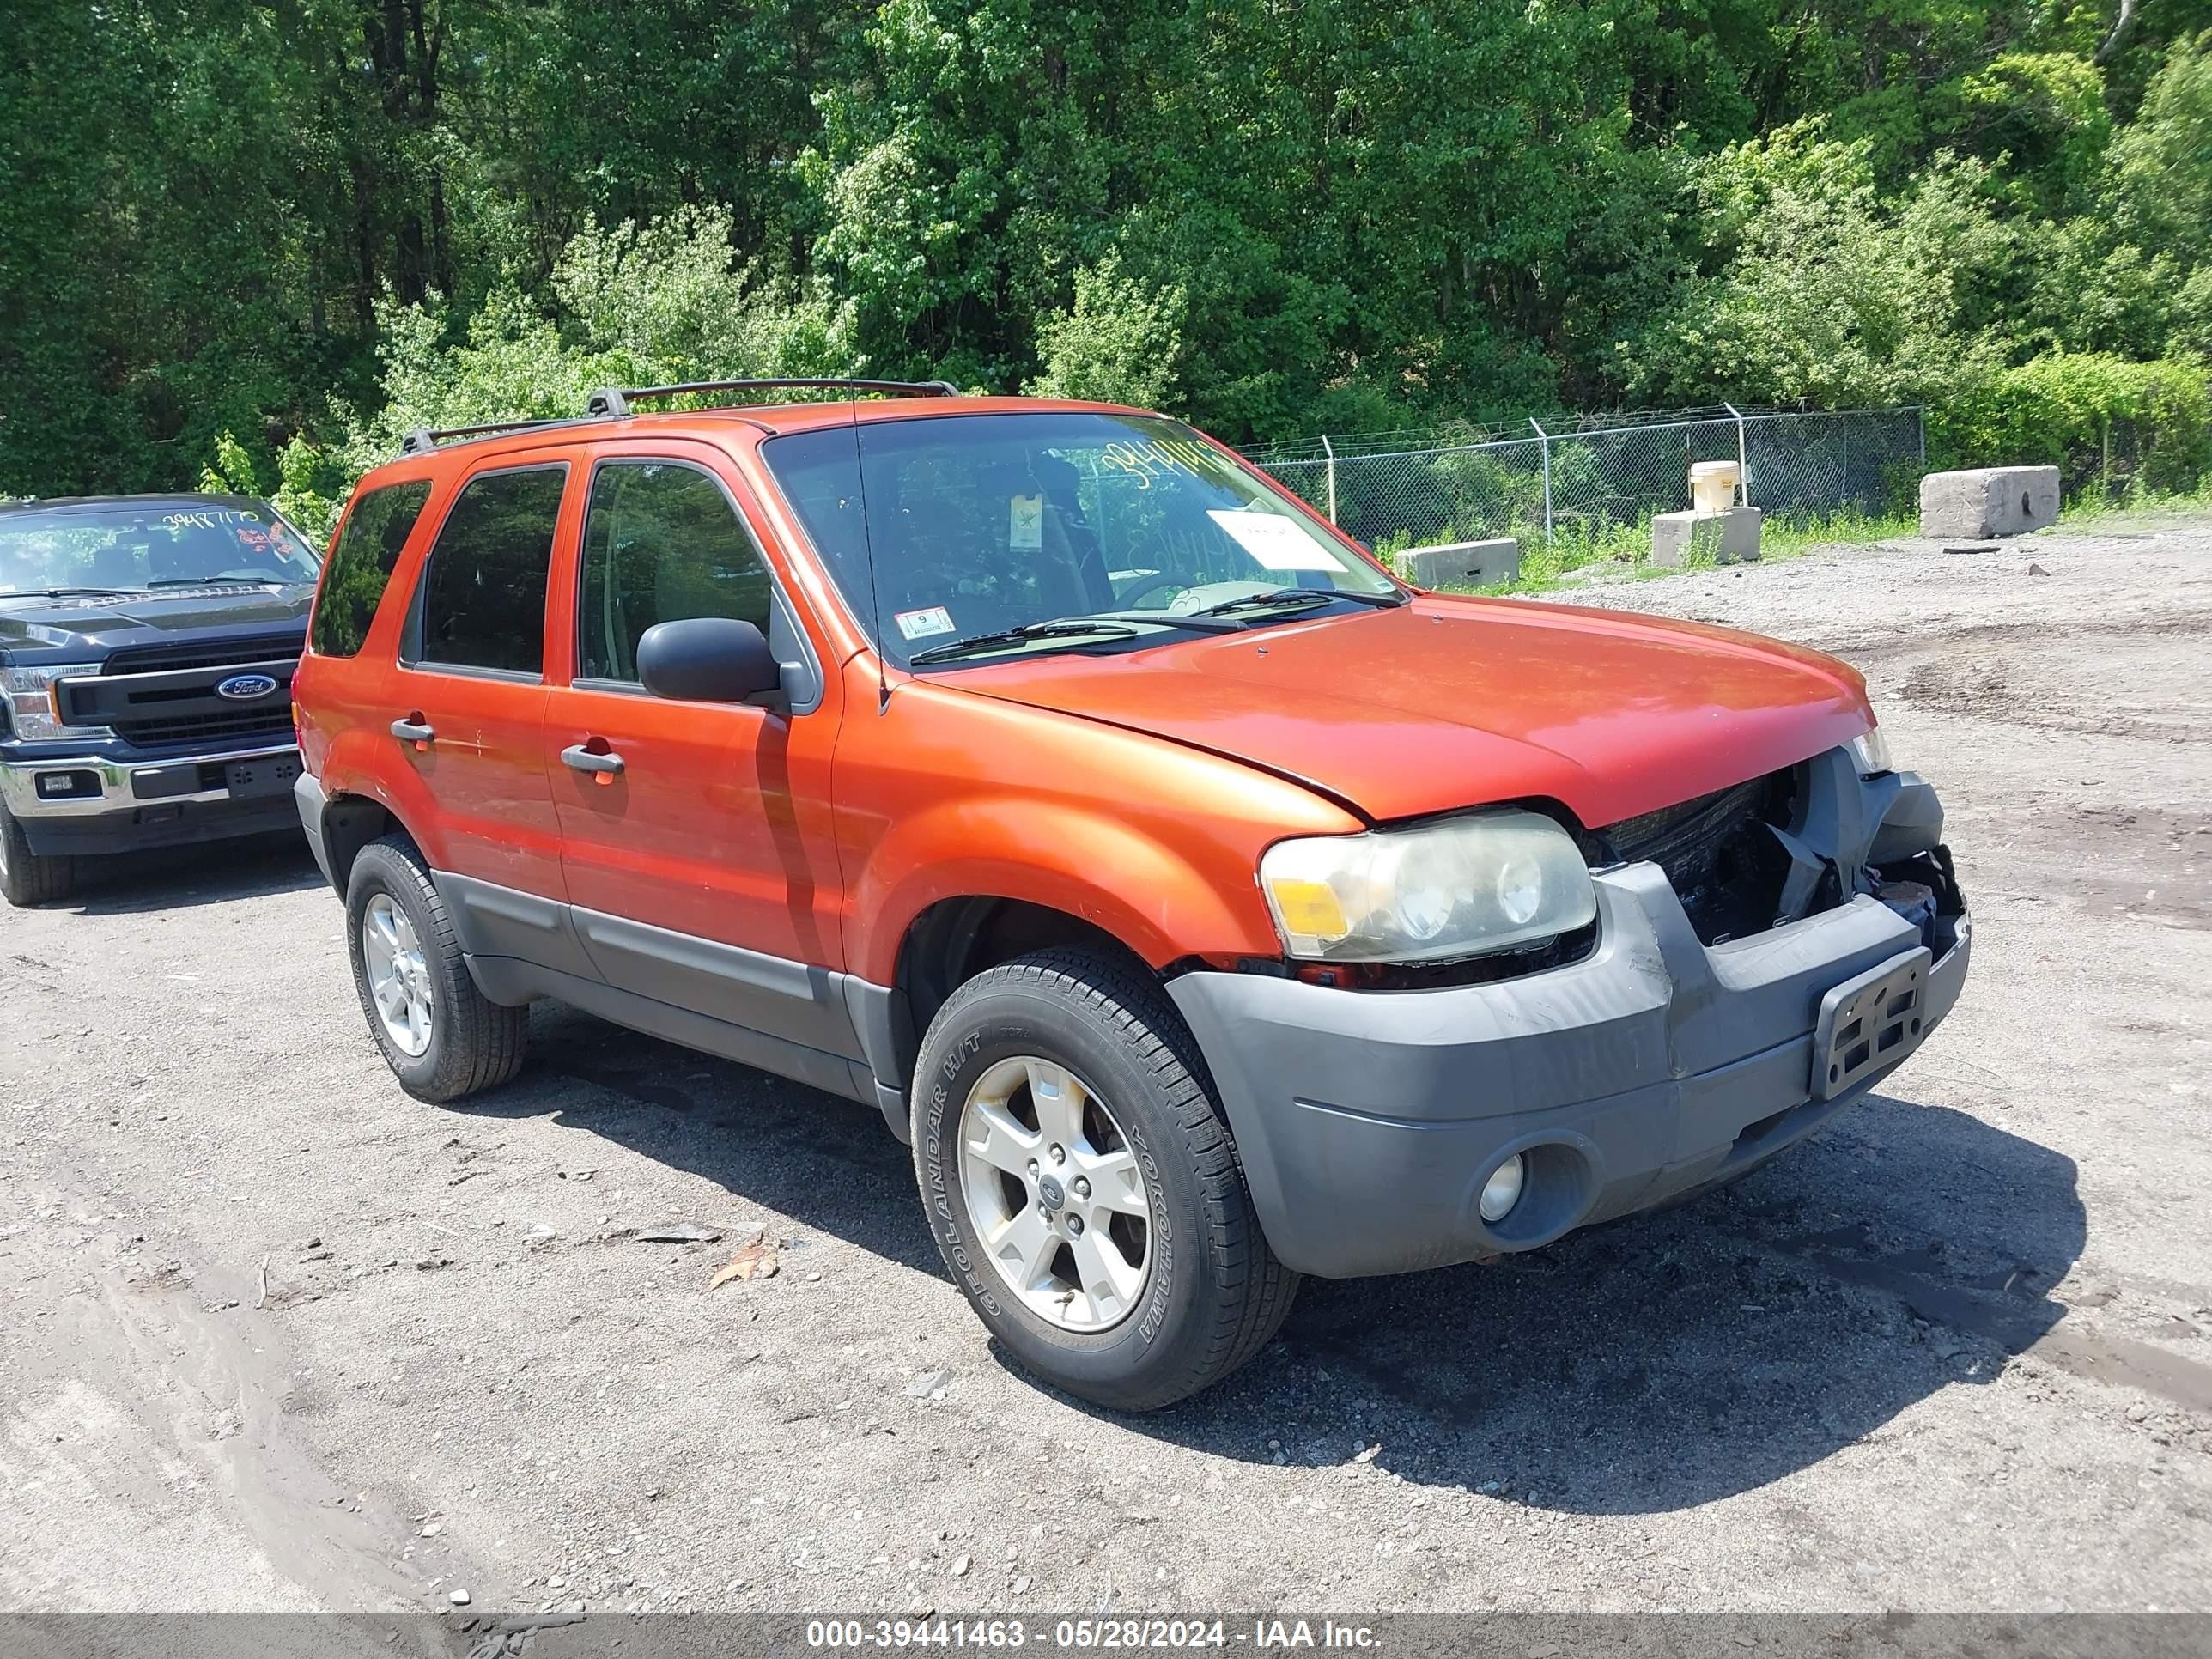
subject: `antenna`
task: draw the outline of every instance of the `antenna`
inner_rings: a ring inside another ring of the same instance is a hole
[[[863,540],[868,573],[872,620],[878,673],[878,716],[887,711],[890,692],[885,666],[886,649],[872,543],[872,520],[867,501],[861,441],[861,428],[856,404],[848,404],[855,452],[855,476],[862,512]]]

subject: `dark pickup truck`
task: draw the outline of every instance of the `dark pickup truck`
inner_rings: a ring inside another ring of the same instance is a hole
[[[60,899],[72,889],[81,859],[297,828],[291,787],[300,769],[289,696],[320,562],[309,543],[265,502],[236,495],[114,496],[0,503],[0,895],[16,906]]]

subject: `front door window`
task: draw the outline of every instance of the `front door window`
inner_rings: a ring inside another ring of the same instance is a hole
[[[666,461],[617,461],[601,464],[593,477],[585,531],[578,618],[578,679],[636,683],[636,647],[646,629],[661,622],[709,617],[748,620],[767,635],[770,624],[771,583],[764,561],[714,478],[693,466]]]

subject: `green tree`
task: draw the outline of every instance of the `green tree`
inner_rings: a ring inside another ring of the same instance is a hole
[[[1046,314],[1037,323],[1038,350],[1044,369],[1024,388],[1035,395],[1121,403],[1141,407],[1158,407],[1170,401],[1182,343],[1179,319],[1188,299],[1181,285],[1162,291],[1149,289],[1123,273],[1118,256],[1110,252],[1103,261],[1075,274],[1073,305],[1065,313]]]

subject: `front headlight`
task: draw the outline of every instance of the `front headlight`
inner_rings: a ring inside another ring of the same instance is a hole
[[[1579,929],[1595,916],[1595,891],[1584,859],[1574,839],[1551,820],[1516,808],[1476,813],[1407,830],[1283,842],[1261,857],[1259,878],[1289,956],[1307,960],[1397,963],[1448,960],[1524,945]]]
[[[1851,739],[1848,746],[1862,777],[1871,777],[1895,770],[1886,738],[1878,726],[1861,736]]]
[[[58,679],[100,672],[100,664],[70,664],[40,667],[11,667],[0,671],[0,690],[5,692],[15,737],[23,741],[43,741],[106,738],[112,734],[105,726],[72,726],[61,723],[52,687]]]

